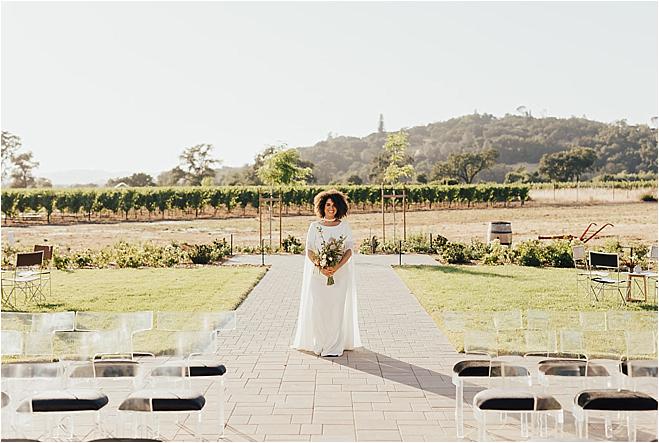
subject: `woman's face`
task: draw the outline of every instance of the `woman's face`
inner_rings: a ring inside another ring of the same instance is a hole
[[[324,210],[326,219],[334,219],[336,215],[336,208],[331,198],[328,198],[325,203]]]

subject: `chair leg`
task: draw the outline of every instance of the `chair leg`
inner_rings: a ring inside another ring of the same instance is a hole
[[[488,414],[481,410],[477,417],[478,427],[478,440],[484,442],[482,441],[487,441],[487,430],[486,432],[487,427],[486,425],[487,419],[487,415]]]
[[[612,424],[611,416],[608,414],[606,414],[604,423],[605,429],[605,435],[607,439],[611,439],[613,435]]]
[[[523,411],[520,415],[521,436],[523,438],[528,438],[529,434],[528,423],[528,414],[524,412]]]
[[[637,441],[636,424],[635,417],[633,413],[628,411],[627,416],[627,422],[628,440],[633,442]]]
[[[461,380],[458,380],[456,387],[456,396],[455,400],[456,402],[455,406],[456,428],[456,436],[459,438],[464,438],[463,404],[464,400],[463,395],[463,385]]]

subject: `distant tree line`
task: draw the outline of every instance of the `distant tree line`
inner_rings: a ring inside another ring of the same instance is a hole
[[[285,144],[269,145],[256,155],[253,163],[238,168],[220,167],[222,161],[214,156],[214,145],[205,143],[184,148],[175,167],[161,173],[155,178],[143,172],[136,172],[129,176],[112,178],[105,184],[109,187],[247,185],[345,184],[416,183],[450,184],[488,182],[520,183],[580,181],[586,179],[649,180],[656,179],[657,161],[657,130],[646,125],[629,125],[623,120],[609,124],[574,117],[567,119],[533,117],[530,110],[522,106],[516,110],[522,115],[507,115],[501,118],[477,113],[423,126],[414,127],[394,132],[384,132],[384,116],[380,114],[377,131],[363,138],[329,135],[326,140],[307,148],[290,148]],[[34,178],[33,171],[38,165],[30,152],[19,152],[22,145],[18,136],[2,131],[2,180],[11,187],[49,187],[49,180]]]

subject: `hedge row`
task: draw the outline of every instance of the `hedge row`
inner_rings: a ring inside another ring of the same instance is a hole
[[[652,188],[657,189],[657,180],[640,180],[638,181],[595,181],[579,182],[578,185],[582,189],[591,188],[616,189],[631,190]],[[560,189],[573,189],[577,188],[577,182],[554,182],[552,183],[529,183],[530,188],[535,190]]]
[[[336,188],[347,194],[352,204],[361,205],[375,205],[381,202],[381,186],[315,186],[271,188],[230,186],[220,187],[136,188],[112,189],[25,190],[8,190],[2,192],[2,212],[9,218],[28,211],[46,213],[48,222],[53,211],[77,215],[84,214],[90,219],[92,214],[107,214],[122,215],[127,219],[130,211],[145,210],[151,215],[158,212],[163,219],[167,210],[194,211],[195,217],[203,210],[210,208],[215,212],[222,208],[230,212],[237,208],[259,208],[259,195],[268,196],[271,192],[276,196],[280,195],[285,207],[310,208],[315,195],[325,189]],[[523,203],[528,199],[529,186],[525,185],[514,185],[480,184],[459,186],[441,185],[413,185],[405,187],[407,202],[413,204],[427,204],[431,209],[433,204],[464,205],[469,206],[474,203],[486,203],[519,201]],[[384,189],[386,194],[401,193],[402,187],[389,187]]]

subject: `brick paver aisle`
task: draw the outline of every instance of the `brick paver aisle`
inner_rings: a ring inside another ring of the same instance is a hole
[[[265,258],[271,268],[237,311],[237,330],[221,333],[220,355],[227,367],[227,409],[228,425],[224,439],[231,441],[297,440],[314,441],[455,441],[454,399],[455,389],[451,382],[452,365],[461,358],[390,266],[398,262],[397,256],[365,256],[357,255],[359,322],[364,348],[345,352],[341,358],[322,358],[290,348],[297,319],[303,263],[303,256],[274,256]],[[553,392],[564,407],[566,418],[564,440],[577,440],[570,408],[576,391],[572,387],[564,392]],[[474,394],[483,387],[469,385],[465,387],[465,440],[477,440],[474,418],[469,407]],[[518,420],[514,417],[505,425],[497,425],[491,439],[520,440]],[[644,423],[639,430],[639,441],[656,438],[655,425]],[[437,264],[428,256],[404,255],[404,264]],[[245,256],[232,259],[229,264],[260,264],[260,256]],[[604,440],[602,420],[599,428],[590,430],[590,439]],[[615,427],[616,437],[626,438],[625,427]],[[207,434],[205,439],[217,441],[217,434]],[[176,439],[185,439],[186,435],[178,435]]]
[[[454,440],[455,428],[453,417],[454,389],[450,380],[450,369],[458,356],[427,314],[389,266],[399,259],[393,256],[357,256],[359,319],[364,348],[344,353],[341,358],[322,358],[290,349],[298,312],[303,256],[274,256],[265,258],[272,267],[238,310],[238,329],[224,335],[221,353],[229,371],[227,385],[228,440],[396,440]],[[435,261],[425,256],[404,256],[404,263],[435,265]],[[237,257],[232,263],[259,263],[261,257]]]

